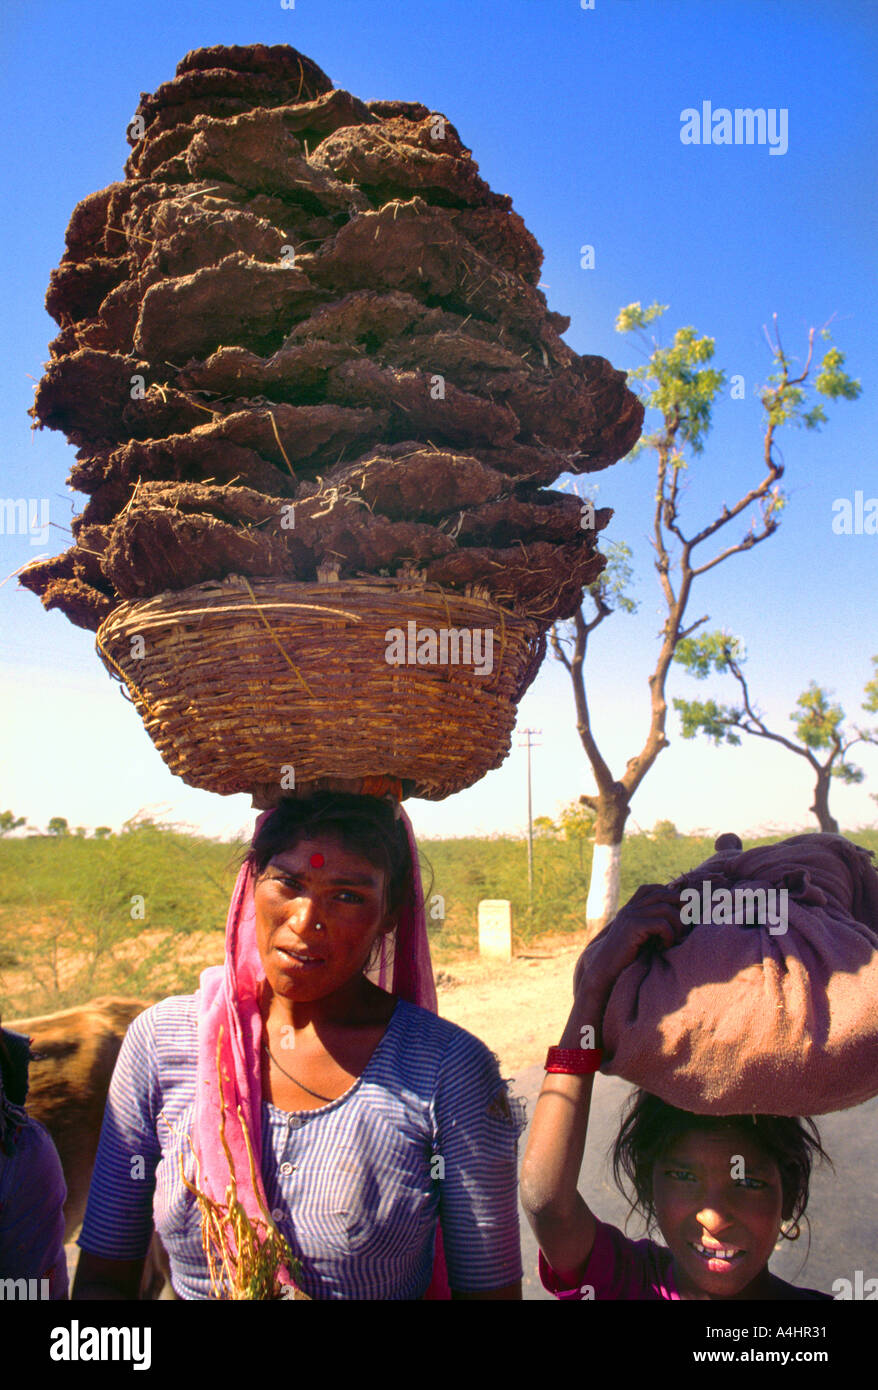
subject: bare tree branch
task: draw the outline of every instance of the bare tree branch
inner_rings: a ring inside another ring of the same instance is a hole
[[[755,727],[748,727],[746,723],[739,721],[737,726],[757,737],[762,737],[778,743],[807,760],[815,771],[822,771],[821,766],[810,750],[796,744],[784,736],[770,731],[761,718],[752,708],[748,686],[740,667],[733,661],[729,661],[729,670],[741,687],[746,714]]]

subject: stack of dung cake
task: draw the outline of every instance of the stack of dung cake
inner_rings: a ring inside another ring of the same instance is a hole
[[[575,354],[560,338],[569,320],[549,311],[538,285],[542,252],[505,195],[492,193],[448,118],[414,102],[358,101],[294,48],[254,46],[194,50],[154,95],[143,95],[132,125],[126,179],[84,199],[73,212],[62,262],[51,278],[46,305],[61,327],[32,409],[39,424],[63,430],[78,451],[69,484],[90,496],[65,554],[29,565],[20,581],[79,625],[96,631],[102,659],[125,681],[168,766],[189,782],[225,793],[290,779],[392,774],[418,795],[438,798],[475,781],[507,754],[517,700],[537,671],[550,623],[571,615],[604,564],[595,537],[611,516],[547,486],[562,474],[600,470],[628,452],[640,434],[642,406],[606,359]]]

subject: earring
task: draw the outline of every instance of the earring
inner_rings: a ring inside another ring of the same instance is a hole
[[[315,923],[315,931],[321,931],[326,930],[322,923]]]
[[[801,1232],[798,1220],[796,1220],[786,1227],[786,1230],[782,1225],[781,1232],[782,1237],[790,1241],[796,1241],[800,1236]]]

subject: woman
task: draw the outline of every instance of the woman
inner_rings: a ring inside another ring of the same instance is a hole
[[[491,1052],[470,1034],[437,1016],[415,840],[406,813],[389,798],[320,792],[306,799],[289,798],[262,816],[234,892],[227,922],[225,966],[203,972],[199,994],[165,1000],[137,1018],[126,1036],[112,1081],[82,1235],[74,1298],[135,1298],[153,1220],[170,1259],[172,1283],[182,1299],[207,1298],[211,1293],[197,1201],[182,1181],[180,1169],[213,1199],[223,1202],[230,1174],[218,1135],[221,1112],[216,1051],[221,1053],[227,1134],[241,1201],[252,1219],[260,1216],[260,1198],[300,1264],[297,1285],[314,1299],[422,1299],[445,1261],[452,1298],[519,1299],[521,1270],[516,1197],[517,1125]],[[247,1139],[255,1158],[256,1188],[248,1180]]]

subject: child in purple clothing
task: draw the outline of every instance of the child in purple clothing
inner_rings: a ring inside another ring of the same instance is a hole
[[[3,1298],[64,1300],[68,1295],[68,1277],[64,1246],[64,1224],[63,1205],[67,1194],[59,1157],[48,1131],[23,1110],[26,1091],[26,1069],[16,1069],[9,1041],[17,1036],[0,1032],[0,1279],[4,1284]]]
[[[623,1173],[635,1189],[631,1205],[660,1229],[666,1248],[648,1239],[631,1241],[615,1228],[598,1220],[577,1191],[588,1123],[594,1071],[548,1073],[538,1102],[521,1174],[521,1200],[540,1247],[540,1274],[544,1286],[558,1298],[632,1300],[824,1299],[832,1296],[792,1286],[768,1271],[768,1261],[779,1236],[796,1240],[807,1201],[812,1154],[824,1155],[814,1124],[789,1117],[696,1115],[677,1109],[643,1090],[635,1093],[615,1144],[614,1171],[618,1184]],[[584,1035],[598,1062],[603,1011],[616,978],[647,942],[673,945],[680,923],[679,895],[658,885],[643,886],[578,961],[574,982],[574,1004],[560,1049],[581,1049]]]

